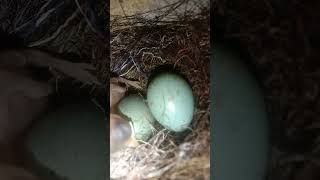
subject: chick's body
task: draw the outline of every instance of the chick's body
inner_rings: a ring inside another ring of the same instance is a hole
[[[117,83],[115,81],[111,81],[110,86],[110,152],[113,153],[125,147],[135,146],[138,144],[133,135],[132,127],[129,121],[120,116],[117,111],[117,106],[121,99],[125,96],[126,90],[126,88],[121,86]]]

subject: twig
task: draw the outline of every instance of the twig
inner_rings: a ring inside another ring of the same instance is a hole
[[[78,0],[74,0],[80,12],[83,16],[85,19],[85,20],[87,23],[90,29],[95,33],[97,33],[96,29],[94,28],[91,22],[87,16],[84,12]]]
[[[51,9],[49,10],[41,16],[40,17],[36,22],[36,25],[35,26],[37,27],[51,14],[55,11],[55,9]]]
[[[56,38],[64,28],[68,26],[70,22],[78,16],[79,12],[78,8],[64,23],[65,24],[63,24],[58,28],[56,32],[53,33],[53,35],[45,39],[31,43],[27,46],[29,47],[32,47],[41,45],[46,43]]]

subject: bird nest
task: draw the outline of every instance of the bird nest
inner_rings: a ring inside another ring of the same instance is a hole
[[[209,52],[210,45],[209,22],[209,1],[184,1],[178,0],[162,6],[158,5],[152,9],[152,4],[148,4],[149,1],[140,2],[139,7],[135,8],[128,8],[126,2],[120,3],[117,1],[111,2],[111,20],[110,24],[111,38],[111,55],[110,68],[112,75],[123,77],[127,79],[139,81],[142,91],[142,95],[146,93],[147,84],[150,77],[154,71],[162,67],[175,70],[182,74],[190,82],[196,101],[196,110],[190,132],[185,133],[182,137],[177,137],[176,135],[165,130],[160,131],[147,142],[143,142],[137,148],[127,148],[112,155],[110,161],[110,173],[112,178],[119,179],[160,179],[209,179],[210,161],[210,113],[209,109],[210,99]],[[198,9],[190,9],[195,4],[197,4]],[[116,2],[120,4],[118,10]],[[135,7],[133,2],[130,6]]]
[[[108,4],[102,1],[83,1],[79,0],[71,1],[39,0],[28,1],[18,0],[17,1],[3,0],[0,6],[0,16],[1,22],[0,31],[6,35],[5,39],[0,45],[3,48],[12,48],[23,47],[39,49],[54,55],[61,59],[77,63],[85,63],[92,64],[96,70],[90,72],[97,77],[102,84],[90,86],[80,83],[58,72],[53,73],[56,80],[56,88],[58,95],[75,94],[82,96],[92,98],[100,105],[104,107],[107,102],[107,93],[109,78],[109,54],[107,50],[109,47],[107,28]]]
[[[5,0],[0,5],[1,30],[16,40],[11,46],[16,46],[18,41],[20,46],[41,49],[49,52],[69,61],[91,63],[96,67],[96,71],[91,71],[100,81],[101,85],[87,85],[76,83],[57,72],[55,76],[58,95],[77,94],[91,98],[104,112],[109,112],[107,95],[110,75],[139,81],[144,93],[146,88],[148,79],[156,68],[166,65],[184,75],[190,83],[196,100],[196,110],[190,132],[181,137],[164,130],[159,132],[147,142],[142,143],[138,147],[125,149],[117,154],[116,159],[111,159],[111,166],[124,171],[110,172],[112,176],[117,176],[121,179],[177,179],[209,179],[210,161],[210,113],[209,109],[210,101],[209,56],[210,38],[209,29],[209,1],[183,0],[163,1],[155,5],[149,2],[159,2],[146,0],[132,1],[111,1],[111,11],[115,6],[115,14],[111,13],[110,29],[108,24],[103,22],[107,22],[109,13],[109,5],[101,1],[65,1],[41,0],[27,1],[19,0],[15,1]],[[146,11],[135,11],[133,7],[137,7]],[[111,30],[110,39],[107,34]],[[131,6],[124,6],[127,2]]]

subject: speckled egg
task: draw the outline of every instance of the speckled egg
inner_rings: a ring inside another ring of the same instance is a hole
[[[134,137],[139,140],[146,141],[152,136],[155,129],[154,126],[155,120],[150,111],[142,96],[136,94],[132,94],[122,99],[118,105],[118,109],[120,113],[126,117],[132,122],[133,128]]]
[[[179,75],[172,73],[163,73],[156,76],[150,83],[148,87],[147,94],[147,101],[151,112],[158,122],[165,127],[165,128],[174,132],[181,132],[187,129],[190,125],[192,121],[194,112],[194,98],[191,87],[184,78]]]

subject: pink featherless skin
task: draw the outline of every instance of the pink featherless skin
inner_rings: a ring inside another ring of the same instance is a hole
[[[19,137],[22,132],[29,126],[31,122],[39,116],[46,108],[48,100],[48,96],[51,91],[51,87],[47,84],[34,81],[16,73],[12,72],[7,72],[1,69],[0,74],[0,145],[0,164],[0,176],[2,180],[13,180],[17,179],[26,180],[34,180],[38,179],[29,172],[21,167],[17,163],[23,161],[22,158],[21,150],[23,142],[22,137]]]
[[[47,108],[48,104],[49,96],[53,91],[52,86],[47,82],[39,82],[32,79],[27,72],[29,71],[28,66],[46,67],[49,70],[55,70],[60,72],[77,80],[87,84],[99,84],[97,79],[87,71],[94,69],[91,65],[83,63],[73,63],[59,59],[41,51],[29,49],[23,49],[21,50],[12,50],[0,51],[0,180],[37,180],[37,178],[30,172],[23,167],[24,157],[23,146],[24,142],[23,137],[24,132],[31,124],[34,120],[38,119]]]
[[[133,133],[131,124],[125,118],[118,114],[117,107],[118,103],[122,100],[125,95],[126,91],[126,88],[119,85],[117,80],[116,78],[112,78],[110,82],[110,153],[114,153],[125,147],[133,147],[138,145],[138,144],[137,140],[133,137]],[[119,80],[122,81],[124,80]]]

